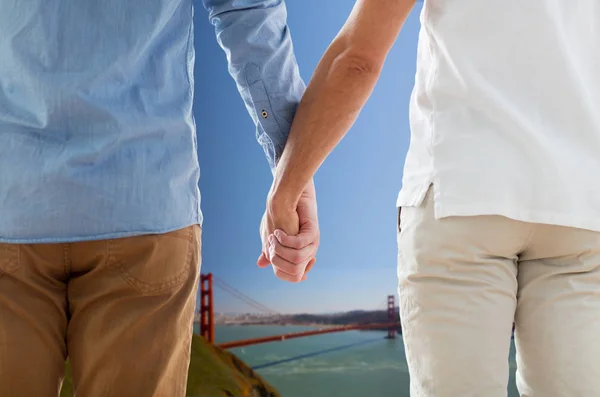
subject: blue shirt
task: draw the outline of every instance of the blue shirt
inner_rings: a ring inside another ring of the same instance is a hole
[[[81,241],[166,232],[202,222],[195,124],[192,112],[194,49],[192,0],[29,0],[0,0],[0,241],[17,243]],[[305,89],[298,70],[286,21],[286,8],[283,0],[202,0],[228,59],[230,72],[256,125],[257,139],[264,149],[272,170],[283,149],[295,109]]]

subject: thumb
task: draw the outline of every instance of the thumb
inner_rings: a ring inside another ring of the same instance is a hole
[[[267,267],[270,265],[270,261],[269,261],[263,251],[258,259],[257,264],[258,267],[263,268]]]

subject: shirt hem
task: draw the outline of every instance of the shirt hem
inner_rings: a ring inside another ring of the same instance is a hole
[[[0,237],[0,243],[17,244],[37,244],[60,243],[70,243],[91,241],[106,240],[146,235],[163,234],[182,229],[194,225],[198,225],[202,228],[202,217],[193,221],[169,227],[157,229],[139,230],[123,232],[113,232],[86,236],[64,237],[42,238],[19,238],[13,239]]]
[[[501,205],[492,205],[488,204],[480,205],[471,203],[467,204],[443,204],[443,198],[434,193],[433,200],[435,219],[439,219],[456,216],[501,216],[516,221],[535,224],[542,224],[563,227],[567,227],[600,232],[600,217],[594,218],[586,215],[580,216],[552,211],[544,211],[524,209],[507,209]],[[434,190],[440,190],[440,182],[435,180],[427,178],[425,182],[412,184],[408,186],[403,186],[398,195],[396,201],[396,207],[419,207],[423,202],[429,188],[433,186]]]

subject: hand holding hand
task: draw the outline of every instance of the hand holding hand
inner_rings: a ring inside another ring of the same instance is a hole
[[[291,282],[299,282],[306,279],[306,274],[312,267],[316,261],[315,256],[318,249],[320,236],[317,213],[316,194],[314,184],[311,180],[296,203],[287,203],[276,194],[269,194],[266,210],[261,223],[262,253],[257,263],[259,267],[266,267],[272,264],[275,275],[280,279]]]

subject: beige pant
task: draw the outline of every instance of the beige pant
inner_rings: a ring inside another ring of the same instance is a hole
[[[65,357],[70,358],[77,397],[185,397],[194,310],[199,275],[201,230],[198,225],[162,235],[150,235],[110,240],[64,244],[0,244],[0,397],[49,397],[58,395],[64,373]]]
[[[402,207],[399,228],[399,263],[398,267],[400,307],[406,353],[411,379],[411,397],[506,397],[509,373],[508,358],[513,320],[516,324],[515,339],[517,350],[517,387],[523,397],[600,397],[600,233],[564,227],[525,223],[498,216],[452,217],[434,220],[431,188],[422,207]]]

